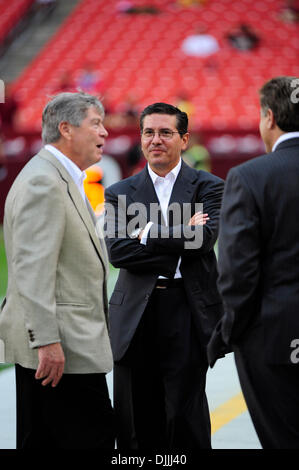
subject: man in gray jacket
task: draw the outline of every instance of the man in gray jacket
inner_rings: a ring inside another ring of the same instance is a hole
[[[85,176],[84,170],[101,159],[104,144],[107,132],[103,125],[104,111],[101,103],[93,96],[82,93],[62,93],[53,98],[46,106],[43,113],[42,135],[45,146],[24,168],[13,183],[5,203],[4,232],[8,269],[8,283],[7,294],[1,307],[0,320],[0,343],[4,356],[3,361],[15,364],[17,396],[17,448],[114,448],[113,412],[109,398],[105,375],[112,369],[112,357],[107,326],[107,304],[106,281],[108,266],[105,245],[96,233],[93,213],[84,193],[83,181]]]

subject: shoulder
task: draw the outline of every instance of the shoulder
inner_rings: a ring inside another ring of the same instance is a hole
[[[281,176],[287,173],[298,172],[298,159],[297,159],[299,147],[293,146],[293,148],[289,142],[278,147],[274,152],[270,152],[254,158],[242,164],[230,169],[226,178],[227,184],[231,184],[233,180],[247,186],[254,193],[260,192],[264,188],[268,186],[270,187],[281,182]]]
[[[281,174],[287,167],[289,170],[296,161],[293,157],[294,151],[297,156],[299,147],[293,147],[285,145],[286,146],[279,146],[274,152],[270,152],[254,158],[232,168],[228,173],[228,177],[234,176],[243,179],[252,181],[256,183],[261,180],[262,181],[274,177],[280,177]]]
[[[198,172],[198,177],[199,181],[206,181],[214,184],[218,184],[223,185],[224,183],[223,179],[213,174],[203,170],[197,170]]]
[[[254,178],[262,176],[268,168],[272,166],[275,154],[271,152],[271,153],[262,155],[249,160],[245,162],[230,169],[227,176],[227,179],[233,176],[247,179],[250,178]]]
[[[29,161],[23,168],[18,176],[19,179],[30,182],[35,181],[41,179],[46,181],[50,181],[57,182],[59,174],[56,168],[48,161],[42,158],[37,154],[29,160]]]
[[[59,189],[61,182],[58,171],[50,163],[36,155],[30,159],[28,163],[25,165],[16,178],[13,183],[8,194],[7,199],[18,197],[24,199],[35,195],[39,197],[43,194],[51,194],[51,198],[54,198],[60,192]]]
[[[221,178],[211,173],[204,170],[198,170],[191,167],[184,162],[182,164],[182,176],[189,181],[198,183],[199,184],[209,184],[223,186],[224,182]]]

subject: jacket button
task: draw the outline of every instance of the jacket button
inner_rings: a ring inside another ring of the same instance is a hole
[[[148,301],[150,297],[150,295],[148,294],[145,295],[145,300]]]
[[[30,341],[33,342],[35,340],[33,332],[33,330],[28,330],[29,336]]]

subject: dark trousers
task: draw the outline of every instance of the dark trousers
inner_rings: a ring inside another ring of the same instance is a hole
[[[117,441],[118,449],[146,449],[150,450],[165,449],[187,449],[211,448],[210,421],[207,399],[205,392],[207,362],[194,328],[190,310],[184,288],[161,289],[155,288],[129,348],[123,360],[114,366],[114,405],[118,427],[118,436]]]
[[[55,389],[49,385],[42,386],[41,381],[34,378],[35,370],[29,369],[16,365],[17,421],[17,449],[32,449],[36,448],[53,449],[108,449],[113,450],[115,441],[115,433],[114,414],[109,397],[105,374],[64,374]]]
[[[261,326],[257,326],[248,332],[245,339],[238,346],[234,346],[235,360],[243,393],[255,428],[263,449],[299,449],[299,366],[295,364],[278,365],[267,363],[263,355],[264,347],[263,330]]]

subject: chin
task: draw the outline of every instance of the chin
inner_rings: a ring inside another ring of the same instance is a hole
[[[95,163],[99,162],[102,158],[102,154],[97,154],[96,156],[95,154],[94,163]]]

